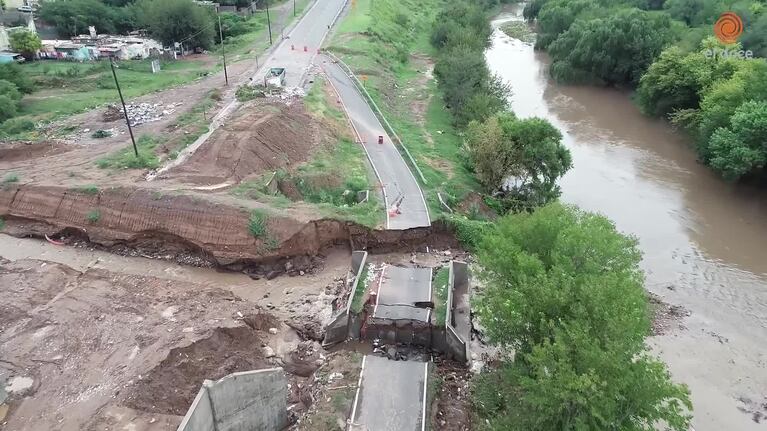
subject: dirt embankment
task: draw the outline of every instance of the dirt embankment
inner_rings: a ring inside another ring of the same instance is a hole
[[[213,133],[206,144],[193,154],[187,162],[171,171],[165,176],[187,182],[216,184],[228,181],[236,184],[248,177],[281,168],[294,166],[309,159],[313,149],[322,142],[322,135],[328,133],[321,130],[321,124],[308,114],[300,102],[289,104],[256,100],[242,107],[232,119]]]
[[[266,233],[257,238],[252,235],[249,226],[250,213],[237,207],[215,203],[196,197],[160,194],[141,189],[121,188],[87,192],[57,187],[19,186],[0,188],[0,216],[6,221],[4,232],[16,236],[48,237],[70,243],[84,243],[123,254],[134,252],[204,266],[215,266],[258,274],[276,271],[305,270],[313,266],[312,258],[323,250],[338,245],[378,252],[398,250],[421,250],[428,246],[444,248],[457,245],[454,236],[444,224],[438,223],[431,227],[399,231],[378,231],[346,221],[321,219],[304,223],[275,214],[269,214],[264,223]]]

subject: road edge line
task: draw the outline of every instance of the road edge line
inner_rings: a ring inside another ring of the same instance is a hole
[[[368,356],[363,356],[363,358],[361,366],[360,375],[358,379],[358,383],[356,392],[352,411],[347,429],[351,429],[351,425],[353,424],[356,414],[359,396],[361,388],[362,381],[364,370],[366,358]]]
[[[373,169],[379,184],[380,184],[384,199],[384,210],[386,218],[386,230],[390,230],[389,204],[385,186],[377,169],[367,149],[364,144],[361,136],[357,129],[343,100],[336,86],[333,84],[332,79],[326,70],[324,75],[327,77],[328,81],[336,94],[345,114],[346,118],[358,139],[360,145],[364,150],[370,164]],[[324,69],[324,64],[322,68]]]
[[[424,371],[423,399],[422,402],[422,423],[421,430],[424,431],[426,430],[426,410],[427,392],[428,372],[428,368],[429,362],[425,362]]]

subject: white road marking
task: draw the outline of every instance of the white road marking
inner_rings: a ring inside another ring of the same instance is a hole
[[[353,408],[349,422],[349,426],[348,429],[351,429],[351,425],[353,424],[356,414],[361,387],[365,364],[366,356],[364,356],[361,366],[360,375],[358,381],[358,385],[355,396]]]

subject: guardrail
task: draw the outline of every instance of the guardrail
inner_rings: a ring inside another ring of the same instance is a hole
[[[324,50],[325,53],[335,62],[341,66],[341,67],[353,81],[358,89],[367,99],[389,134],[391,134],[396,140],[405,153],[410,162],[418,174],[421,180],[424,185],[428,184],[422,172],[404,143],[393,128],[364,86],[348,65],[347,65],[330,51]]]

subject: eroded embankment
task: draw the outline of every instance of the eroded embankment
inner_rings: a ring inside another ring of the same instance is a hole
[[[201,265],[217,266],[233,270],[260,273],[290,270],[298,271],[313,267],[312,258],[328,247],[341,246],[378,252],[423,249],[427,246],[444,247],[457,245],[452,233],[443,223],[437,223],[430,227],[399,231],[374,230],[351,222],[328,219],[316,220],[304,223],[274,214],[267,216],[264,227],[265,233],[259,239],[253,236],[249,228],[249,213],[237,207],[214,203],[197,197],[158,194],[144,189],[122,188],[94,191],[68,189],[60,187],[7,186],[0,191],[0,215],[5,221],[4,233],[16,236],[48,237],[72,244],[83,243],[123,254],[131,251]]]

